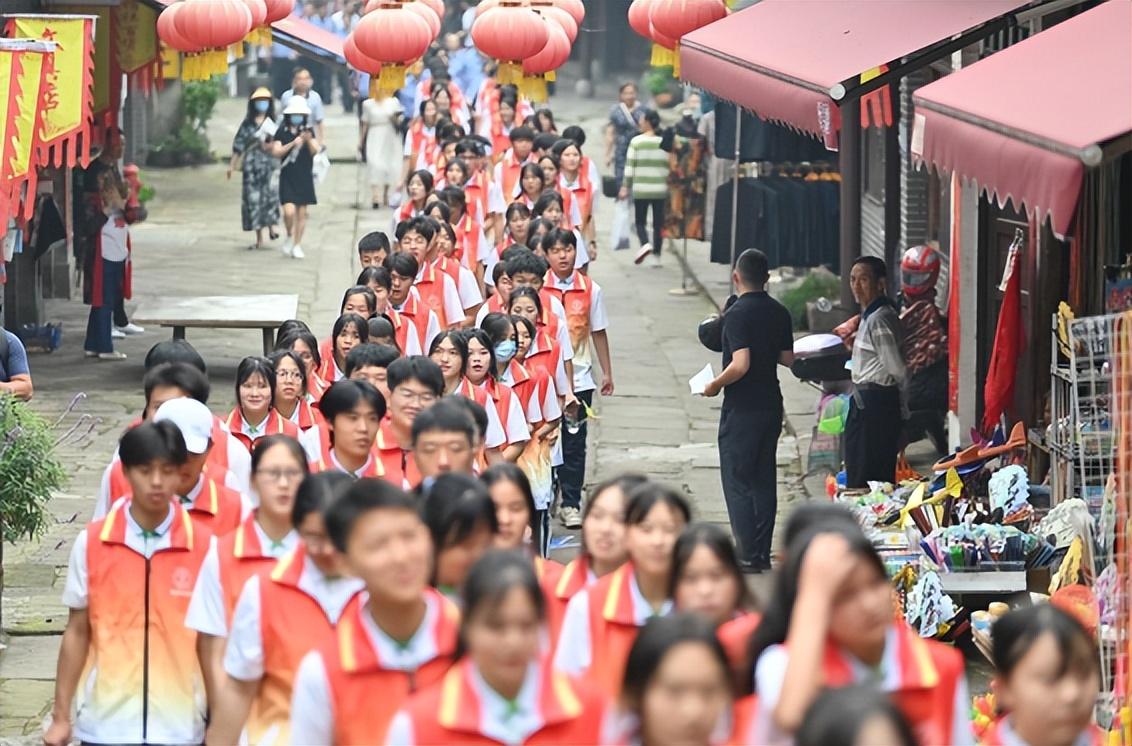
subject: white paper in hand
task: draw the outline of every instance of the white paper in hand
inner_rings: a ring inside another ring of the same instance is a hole
[[[688,380],[690,390],[692,395],[703,395],[706,387],[715,377],[710,363]]]

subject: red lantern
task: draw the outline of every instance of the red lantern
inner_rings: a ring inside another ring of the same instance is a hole
[[[183,53],[199,51],[199,46],[195,45],[176,30],[175,23],[175,16],[184,7],[182,2],[174,2],[165,8],[157,18],[156,29],[158,36],[164,45]]]
[[[570,14],[564,10],[555,6],[551,0],[532,0],[530,7],[537,12],[544,18],[553,22],[564,30],[571,46],[575,41],[578,33],[578,24]]]
[[[654,0],[633,0],[628,10],[628,22],[631,28],[639,35],[650,40],[652,39],[650,31],[649,14],[650,7]]]
[[[370,75],[369,86],[369,94],[371,98],[376,98],[379,92],[379,77],[383,66],[380,62],[361,53],[358,49],[354,40],[352,31],[343,41],[343,55],[350,66],[357,70]]]
[[[585,17],[585,8],[583,0],[552,0],[555,6],[564,10],[572,16],[576,24],[580,27]]]
[[[439,19],[443,20],[446,13],[446,10],[444,0],[417,0],[432,9]]]
[[[240,0],[183,0],[181,9],[173,16],[173,25],[177,32],[201,51],[185,59],[181,77],[187,80],[206,79],[226,72],[228,47],[242,40],[251,28],[252,16],[246,4]]]
[[[265,0],[242,0],[251,14],[251,29],[246,39],[250,43],[265,47],[270,46],[271,42],[270,28],[266,21],[268,10]],[[242,52],[242,45],[239,50]]]
[[[352,34],[357,50],[363,55],[382,64],[377,91],[383,93],[393,93],[404,85],[405,68],[426,52],[433,38],[430,28],[422,16],[397,4],[380,5],[376,10],[364,15]]]
[[[428,24],[432,40],[437,37],[441,29],[441,18],[427,5],[421,2],[408,2],[403,7],[408,10],[417,14]]]
[[[471,33],[474,44],[482,53],[499,61],[498,82],[502,85],[520,83],[522,61],[540,52],[546,44],[549,37],[549,31],[544,19],[517,0],[501,0],[500,4],[479,16],[472,26]]]
[[[501,0],[481,0],[478,5],[475,6],[475,18],[477,19],[485,13],[485,12],[498,6]]]
[[[267,11],[265,23],[269,25],[288,17],[294,11],[294,6],[292,0],[265,0]]]
[[[548,42],[540,52],[523,60],[523,67],[524,78],[520,85],[520,92],[532,101],[546,101],[546,81],[554,79],[554,71],[568,60],[571,50],[571,46],[565,30],[557,23],[547,18],[544,22],[548,28]]]
[[[679,75],[679,41],[684,35],[727,16],[727,8],[723,0],[652,0],[649,11],[649,19],[656,34],[674,40],[673,53],[674,74]]]
[[[649,36],[653,41],[651,52],[650,65],[657,67],[672,66],[675,71],[678,60],[676,50],[677,42],[659,33],[650,22],[650,32]]]

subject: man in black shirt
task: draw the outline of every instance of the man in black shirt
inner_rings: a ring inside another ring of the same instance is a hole
[[[722,390],[724,394],[718,439],[722,485],[733,533],[738,541],[741,563],[746,571],[757,572],[770,569],[771,543],[777,507],[776,452],[783,419],[783,402],[776,371],[776,365],[791,365],[793,361],[792,319],[786,308],[769,296],[765,288],[769,276],[767,256],[755,249],[747,249],[739,256],[733,275],[739,297],[723,316],[723,372],[705,387],[704,396],[715,396]]]

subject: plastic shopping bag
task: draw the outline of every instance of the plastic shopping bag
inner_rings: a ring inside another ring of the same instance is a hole
[[[609,245],[616,250],[629,248],[631,226],[630,199],[615,200],[614,207],[612,225]]]

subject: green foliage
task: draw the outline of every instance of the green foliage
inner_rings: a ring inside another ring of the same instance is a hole
[[[0,526],[3,540],[12,543],[22,538],[36,538],[50,525],[52,518],[47,505],[52,495],[66,484],[67,476],[63,467],[52,453],[54,438],[50,424],[31,410],[27,404],[7,394],[0,394]]]
[[[675,69],[671,66],[651,67],[645,74],[644,79],[644,86],[651,95],[655,96],[664,92],[668,91],[675,79],[673,73]]]
[[[206,126],[212,116],[221,91],[220,83],[214,80],[186,82],[183,87],[179,117],[179,124],[172,133],[152,148],[151,155],[157,155],[151,161],[164,165],[182,165],[190,163],[201,163],[211,159],[210,145],[206,133]]]
[[[182,100],[182,111],[185,123],[197,132],[204,133],[205,128],[213,113],[221,90],[220,83],[214,80],[186,82],[184,86]]]
[[[840,280],[834,275],[823,273],[811,273],[799,285],[782,293],[780,301],[790,312],[796,331],[803,331],[808,329],[806,307],[806,303],[816,301],[820,296],[836,300],[840,293]]]

